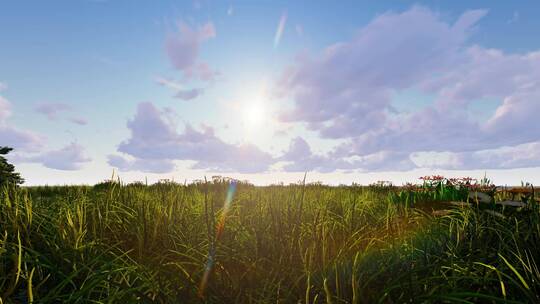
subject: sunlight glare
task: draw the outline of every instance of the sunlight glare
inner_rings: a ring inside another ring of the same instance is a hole
[[[262,126],[269,121],[269,110],[266,106],[267,102],[267,93],[266,88],[265,81],[260,81],[258,85],[253,88],[246,90],[245,94],[241,100],[240,104],[242,116],[243,124],[247,127],[252,129],[258,127]]]
[[[253,102],[255,103],[248,104],[245,109],[244,114],[244,120],[248,126],[258,126],[262,124],[265,119],[265,113],[266,115],[264,108],[262,104],[258,102]]]

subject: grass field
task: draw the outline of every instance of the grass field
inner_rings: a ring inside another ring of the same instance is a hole
[[[540,211],[532,197],[527,208],[492,209],[473,204],[465,207],[449,207],[440,202],[450,200],[467,200],[467,189],[448,187],[440,183],[398,187],[382,183],[370,186],[346,186],[332,187],[319,184],[304,184],[257,187],[244,183],[232,183],[224,179],[185,185],[171,183],[122,185],[112,182],[91,186],[33,187],[4,189],[0,199],[0,303],[346,303],[405,303],[409,302],[504,303],[540,303]],[[494,199],[502,200],[506,193],[497,193]]]

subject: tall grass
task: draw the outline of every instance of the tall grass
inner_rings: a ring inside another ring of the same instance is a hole
[[[538,208],[523,210],[502,210],[499,216],[472,207],[456,208],[444,217],[436,217],[411,205],[404,207],[389,198],[390,189],[383,190],[357,186],[330,187],[318,184],[258,187],[240,182],[227,217],[224,231],[218,241],[215,232],[230,182],[216,178],[213,182],[182,185],[171,183],[123,185],[113,182],[91,187],[45,187],[4,189],[0,197],[0,297],[2,303],[118,303],[328,303],[483,302],[539,302],[540,216]],[[205,290],[200,291],[201,281],[211,252],[214,263]]]

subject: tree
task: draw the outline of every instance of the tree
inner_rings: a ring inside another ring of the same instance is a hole
[[[10,164],[4,156],[14,149],[13,148],[0,146],[0,187],[7,185],[16,185],[23,184],[24,180],[19,173],[15,172],[15,168],[14,165]]]

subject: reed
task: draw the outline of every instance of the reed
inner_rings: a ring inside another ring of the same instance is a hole
[[[414,192],[412,199],[399,192],[408,190],[397,187],[328,186],[304,183],[256,187],[246,183],[236,183],[236,191],[227,210],[223,210],[231,180],[216,178],[211,181],[189,184],[165,182],[152,185],[109,182],[91,187],[85,186],[4,188],[0,196],[0,295],[2,303],[80,303],[84,302],[167,303],[392,303],[419,302],[540,302],[540,270],[540,212],[538,207],[498,210],[502,217],[475,207],[454,207],[445,216],[433,216],[426,207],[443,198],[462,199],[461,193],[442,194],[436,199],[424,195],[425,190]],[[212,261],[212,270],[202,291],[201,285],[210,256]],[[437,185],[437,191],[454,191]]]

